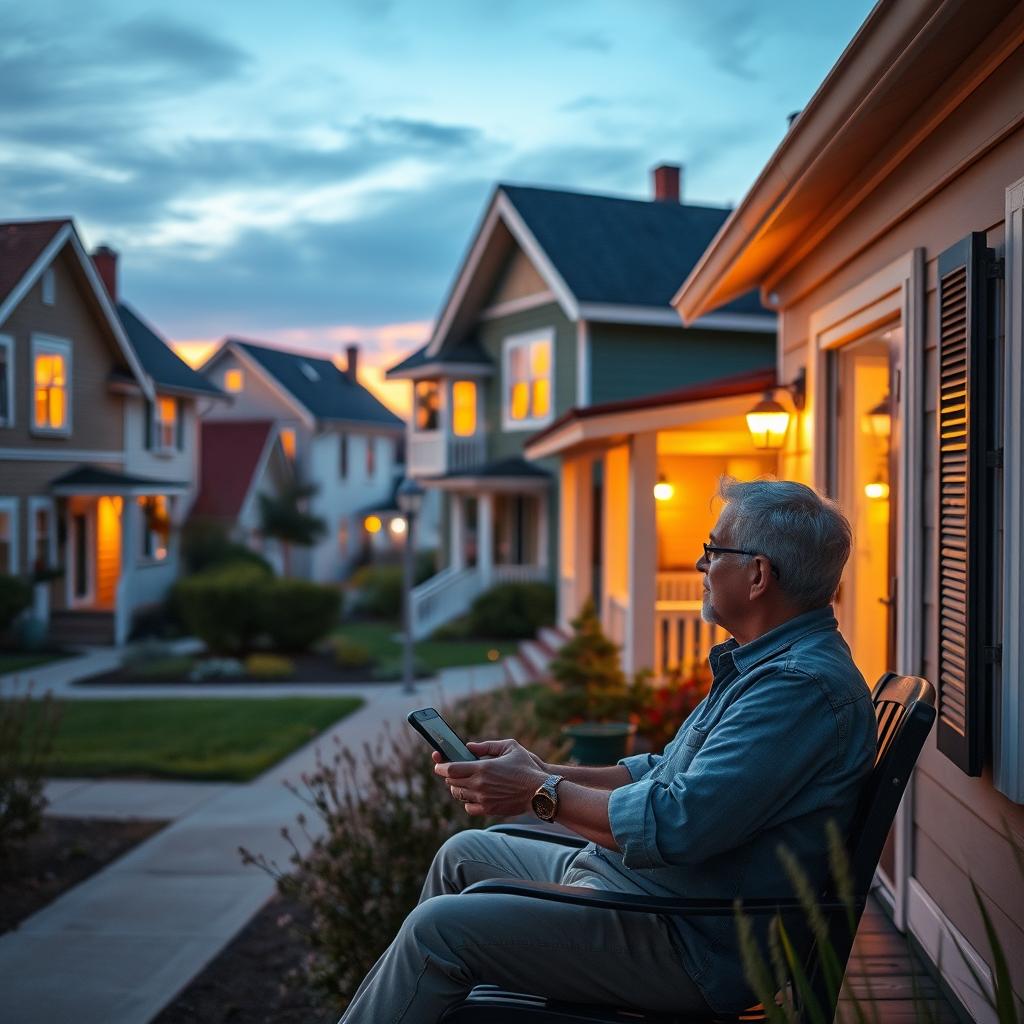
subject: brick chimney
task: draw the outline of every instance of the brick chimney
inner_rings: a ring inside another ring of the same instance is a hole
[[[682,199],[681,185],[682,169],[681,165],[663,164],[654,168],[652,172],[653,192],[655,201],[674,203],[680,203]]]
[[[353,382],[357,382],[359,346],[356,344],[350,344],[345,347],[346,359],[345,375]]]
[[[117,273],[118,253],[107,245],[101,245],[94,250],[91,256],[92,261],[97,272],[104,285],[111,300],[116,305],[118,301]]]

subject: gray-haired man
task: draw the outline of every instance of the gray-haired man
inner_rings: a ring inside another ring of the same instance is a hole
[[[755,1001],[743,977],[733,921],[726,919],[670,919],[581,908],[512,896],[461,894],[473,882],[492,877],[514,877],[630,892],[720,898],[771,896],[790,890],[775,850],[785,843],[817,883],[826,875],[825,822],[847,826],[875,753],[875,724],[869,691],[840,635],[830,605],[852,545],[849,524],[835,505],[799,483],[765,480],[742,484],[725,477],[719,489],[725,505],[696,566],[705,575],[703,617],[724,627],[733,637],[710,651],[713,687],[661,755],[636,755],[606,769],[548,765],[511,739],[468,744],[482,760],[471,763],[437,763],[435,769],[470,813],[505,816],[533,808],[591,841],[582,851],[475,830],[457,834],[438,851],[416,908],[354,996],[343,1022],[433,1022],[478,983],[565,1000],[626,1005],[657,1011],[737,1011]]]

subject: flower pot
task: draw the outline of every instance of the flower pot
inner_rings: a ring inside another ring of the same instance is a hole
[[[571,760],[577,764],[589,766],[601,766],[612,765],[632,752],[634,738],[636,731],[636,724],[627,722],[585,722],[566,726],[562,729],[563,735],[573,740],[570,755]]]

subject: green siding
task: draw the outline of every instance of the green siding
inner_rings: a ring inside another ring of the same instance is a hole
[[[775,361],[775,335],[591,323],[590,330],[591,403],[596,404],[654,394],[718,378],[773,366]]]

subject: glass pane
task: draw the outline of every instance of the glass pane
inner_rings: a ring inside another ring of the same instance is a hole
[[[510,412],[511,418],[515,420],[521,420],[527,418],[529,411],[529,390],[528,385],[524,380],[513,384],[511,393]]]
[[[548,413],[550,405],[550,382],[548,378],[544,378],[533,381],[533,393],[532,416],[536,418],[545,417]]]
[[[54,386],[49,389],[49,421],[48,426],[56,429],[64,426],[65,420],[65,392],[63,387]]]
[[[531,343],[530,352],[530,376],[534,378],[550,376],[550,342],[545,340]]]
[[[476,384],[472,381],[456,381],[453,385],[453,431],[456,436],[472,436],[476,430]]]
[[[36,426],[46,426],[48,422],[47,416],[48,392],[46,388],[37,388],[35,390],[35,402],[34,421]]]
[[[51,365],[51,380],[54,385],[64,386],[66,382],[65,371],[65,360],[63,355],[57,354],[50,355]]]
[[[52,373],[50,361],[50,356],[44,354],[40,354],[35,357],[35,381],[38,386],[48,386],[52,379]]]
[[[440,395],[439,386],[436,381],[420,381],[415,384],[414,394],[415,402],[415,429],[422,431],[431,431],[438,429],[438,419],[440,403]]]

